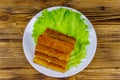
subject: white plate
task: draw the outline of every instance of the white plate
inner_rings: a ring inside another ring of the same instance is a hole
[[[90,44],[91,45],[87,46],[87,54],[86,59],[85,57],[79,65],[78,68],[73,68],[64,73],[58,72],[44,67],[34,63],[33,61],[35,46],[33,39],[31,36],[33,28],[33,25],[36,20],[37,20],[38,16],[42,15],[41,14],[41,10],[39,13],[34,16],[28,24],[25,30],[23,38],[23,47],[25,55],[30,64],[38,71],[43,74],[48,75],[46,76],[56,77],[60,77],[58,78],[62,77],[66,77],[71,76],[81,71],[85,68],[86,68],[89,63],[90,63],[94,56],[96,50],[97,42],[96,34],[94,29],[92,25],[88,19],[81,13],[80,12],[78,13],[82,14],[82,17],[85,18],[85,23],[89,26],[89,30],[88,28],[90,35],[89,33],[89,38]],[[56,7],[52,7],[48,8],[48,10],[52,10],[63,6],[58,6]],[[62,8],[65,8],[70,9],[74,11],[79,12],[76,10],[71,8],[65,7]]]

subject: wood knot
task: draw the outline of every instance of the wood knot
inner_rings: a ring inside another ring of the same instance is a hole
[[[9,16],[7,15],[1,15],[0,18],[1,21],[7,21],[9,18]]]
[[[100,6],[100,8],[99,6],[100,10],[104,11],[105,9],[106,11],[106,7],[104,6]]]

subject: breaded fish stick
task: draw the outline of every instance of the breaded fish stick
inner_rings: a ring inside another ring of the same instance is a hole
[[[45,60],[52,63],[59,65],[63,67],[66,67],[67,63],[66,61],[60,60],[54,57],[49,56],[43,53],[39,52],[36,51],[35,53],[35,57],[37,57]]]
[[[73,51],[74,45],[64,41],[62,41],[58,39],[53,38],[45,35],[40,35],[39,39],[38,40],[39,43],[38,44],[50,47],[62,52],[69,53],[71,52],[72,49]]]
[[[41,65],[49,68],[57,71],[64,72],[66,71],[66,68],[64,68],[58,65],[51,63],[48,62],[43,59],[41,59],[37,57],[35,57],[34,60],[34,62],[40,64]]]
[[[59,59],[60,60],[68,61],[70,56],[69,52],[68,54],[67,54],[56,50],[52,48],[41,45],[38,45],[37,43],[36,47],[36,51],[46,54],[46,55],[54,57]]]
[[[56,31],[49,28],[48,27],[44,33],[46,35],[50,36],[54,38],[56,38],[60,40],[74,44],[75,44],[76,41],[75,38],[68,36]]]

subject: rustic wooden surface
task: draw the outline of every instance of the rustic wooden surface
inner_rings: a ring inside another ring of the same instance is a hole
[[[0,0],[0,80],[120,80],[120,0]],[[94,26],[95,29],[98,37],[98,45],[96,53],[94,58],[91,63],[86,69],[79,73],[73,76],[66,78],[59,79],[57,78],[52,78],[39,73],[29,64],[24,55],[22,47],[22,39],[24,30],[27,24],[32,17],[37,13],[43,9],[52,6],[66,6],[74,8],[78,10],[87,16]]]

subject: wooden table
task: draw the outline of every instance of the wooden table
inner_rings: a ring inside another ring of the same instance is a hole
[[[70,0],[0,0],[0,80],[69,80],[99,80],[120,80],[120,0]],[[89,19],[92,23],[93,24],[97,34],[98,42],[97,50],[94,58],[88,67],[81,72],[73,76],[66,78],[60,79],[56,78],[52,78],[44,75],[35,70],[28,62],[25,57],[24,54],[22,47],[22,40],[24,29],[25,29],[27,24],[32,17],[37,13],[43,9],[47,8],[53,6],[66,6],[71,7],[78,10],[88,17]]]

